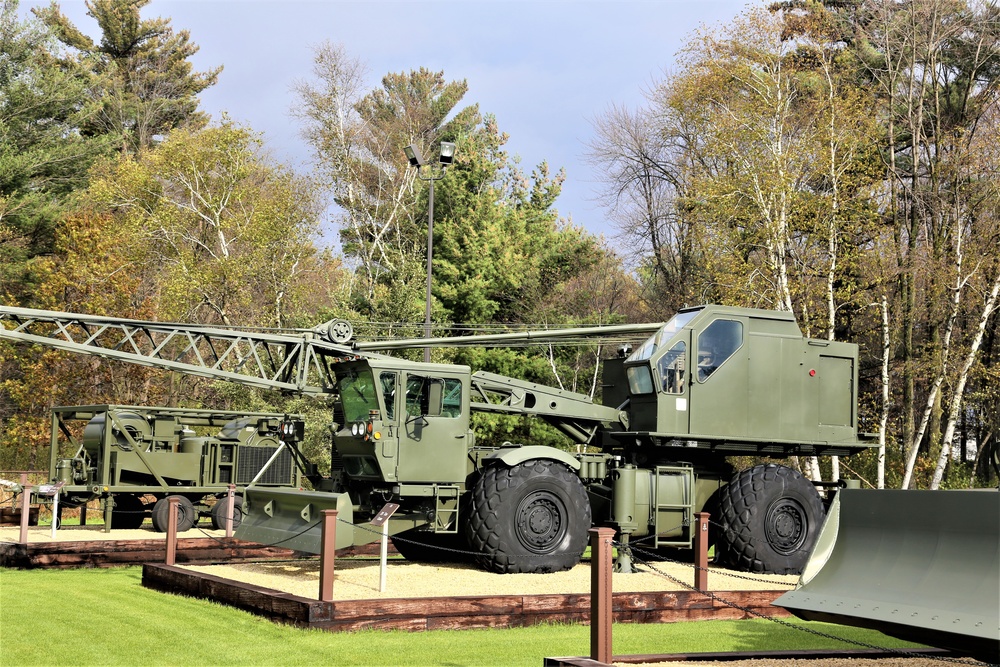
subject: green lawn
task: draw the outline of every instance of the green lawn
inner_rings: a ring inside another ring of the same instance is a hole
[[[141,567],[108,569],[32,571],[0,569],[0,666],[9,667],[36,665],[172,665],[310,665],[420,666],[425,665],[540,665],[546,655],[586,655],[589,651],[589,627],[564,625],[496,630],[439,631],[419,633],[369,631],[354,633],[331,633],[280,626],[247,613],[209,602],[150,591],[141,587]],[[766,621],[697,622],[655,625],[620,624],[614,626],[613,647],[615,654],[837,647],[851,647]],[[878,633],[837,626],[796,622],[834,635],[884,646],[906,646]]]

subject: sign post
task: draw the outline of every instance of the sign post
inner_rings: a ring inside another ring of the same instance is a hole
[[[37,490],[37,495],[49,495],[53,497],[52,506],[51,538],[55,541],[57,528],[59,527],[59,497],[60,491],[65,482],[61,481],[54,485],[40,485]]]
[[[380,555],[380,575],[379,592],[384,592],[386,587],[387,544],[388,536],[388,520],[400,506],[394,503],[386,503],[373,520],[370,525],[382,528]]]

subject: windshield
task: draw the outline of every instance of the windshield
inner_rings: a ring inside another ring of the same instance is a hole
[[[380,407],[375,389],[375,382],[371,371],[367,369],[358,370],[354,369],[344,372],[337,372],[337,386],[347,423],[367,420],[372,410],[378,411]]]
[[[664,344],[687,324],[696,315],[701,311],[698,309],[676,314],[668,323],[658,331],[630,356],[626,359],[626,363],[630,362],[646,360],[650,358],[660,346]]]

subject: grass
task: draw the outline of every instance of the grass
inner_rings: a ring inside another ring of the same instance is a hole
[[[392,666],[523,665],[539,666],[546,655],[586,655],[589,651],[589,626],[551,625],[526,628],[422,632],[376,631],[333,633],[282,626],[241,611],[206,601],[158,593],[141,587],[141,567],[108,569],[28,571],[0,569],[0,665],[6,667],[62,665],[88,666],[199,665],[338,665]],[[612,645],[616,654],[810,648],[851,648],[847,645],[763,620],[711,621],[655,625],[615,624]],[[796,621],[798,627],[812,627],[836,636],[883,646],[912,646],[872,631]]]

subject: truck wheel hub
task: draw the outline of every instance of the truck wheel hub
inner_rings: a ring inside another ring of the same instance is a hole
[[[523,499],[519,506],[517,518],[518,538],[527,549],[539,553],[546,553],[561,540],[564,530],[563,513],[561,509],[561,505],[556,497],[546,492],[539,492],[530,495]]]
[[[804,541],[806,533],[806,522],[804,509],[792,499],[781,499],[768,509],[765,524],[767,541],[776,552],[787,555],[799,549]]]

